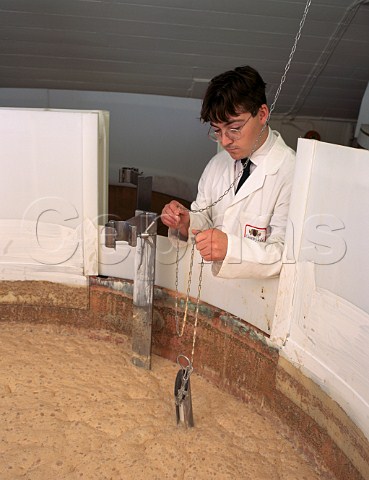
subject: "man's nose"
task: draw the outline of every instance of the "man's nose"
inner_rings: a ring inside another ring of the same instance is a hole
[[[233,139],[232,141],[226,134],[226,132],[221,132],[221,142],[223,147],[224,147],[232,143],[233,143]]]

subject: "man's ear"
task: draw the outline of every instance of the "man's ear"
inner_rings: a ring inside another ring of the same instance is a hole
[[[263,125],[267,122],[269,115],[269,109],[267,105],[265,104],[263,104],[259,109],[258,113],[259,117],[260,120]]]

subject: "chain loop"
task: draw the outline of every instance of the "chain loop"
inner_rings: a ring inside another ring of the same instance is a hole
[[[177,358],[177,363],[180,367],[182,372],[181,383],[180,387],[179,387],[176,395],[175,396],[175,405],[180,406],[185,400],[188,394],[189,390],[189,386],[188,381],[193,370],[192,362],[184,355],[180,354]],[[187,365],[185,366],[180,362],[180,358],[187,360]]]
[[[189,273],[187,285],[186,297],[185,304],[185,309],[181,329],[179,329],[178,306],[178,287],[179,265],[179,261],[176,262],[176,303],[175,307],[176,329],[177,335],[182,338],[187,321],[188,308],[190,293],[191,284],[192,278],[193,264],[195,244],[195,238],[193,241],[191,252]],[[179,258],[179,240],[177,236],[177,251],[176,255],[177,261]]]
[[[175,294],[175,314],[176,332],[180,339],[183,335],[187,322],[190,293],[192,278],[194,260],[195,244],[195,237],[193,238],[192,243],[189,271],[189,276],[188,278],[184,313],[181,328],[179,328],[178,301],[179,294],[178,289],[179,265],[179,237],[177,237],[176,267]],[[197,295],[196,301],[194,325],[191,356],[190,364],[192,365],[193,361],[196,340],[198,320],[199,305],[202,285],[202,281],[204,261],[203,258],[201,260]]]

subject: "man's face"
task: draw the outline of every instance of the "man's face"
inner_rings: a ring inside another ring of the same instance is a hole
[[[265,141],[268,135],[268,129],[266,128],[262,131],[263,127],[267,121],[269,112],[267,105],[262,105],[254,117],[248,112],[242,113],[234,117],[230,117],[228,121],[223,123],[215,123],[211,122],[211,129],[222,146],[231,156],[235,161],[249,156],[261,146]]]

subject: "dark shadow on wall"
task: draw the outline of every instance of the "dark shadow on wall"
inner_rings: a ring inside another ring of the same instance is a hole
[[[108,209],[109,215],[109,220],[127,220],[135,215],[137,196],[137,187],[109,185]],[[152,191],[152,204],[151,211],[160,215],[163,207],[173,199],[177,200],[189,209],[191,203],[183,199],[158,192]],[[167,227],[160,221],[158,221],[157,230],[158,235],[167,236]]]

